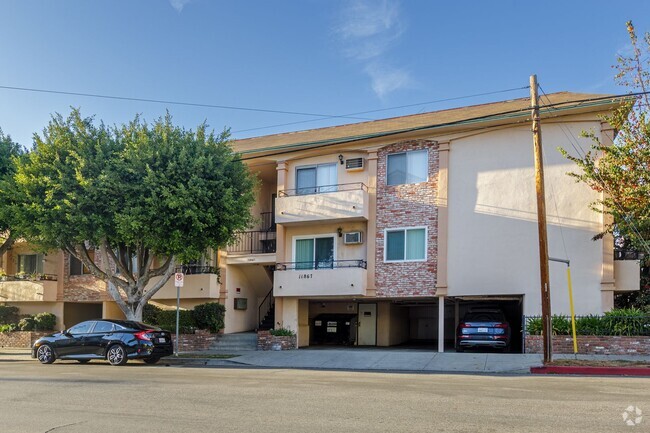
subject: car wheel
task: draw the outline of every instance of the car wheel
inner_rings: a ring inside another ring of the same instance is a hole
[[[46,344],[42,344],[37,350],[37,359],[43,364],[52,364],[56,358],[53,350],[50,345]]]
[[[127,360],[128,360],[126,351],[124,347],[120,344],[115,344],[110,346],[107,352],[106,358],[110,364],[116,366],[120,366],[126,364]]]
[[[150,357],[148,358],[144,358],[143,361],[147,364],[155,364],[161,359],[158,357]]]
[[[90,360],[88,359],[81,359],[77,360],[77,361],[82,364],[86,364],[90,362]]]

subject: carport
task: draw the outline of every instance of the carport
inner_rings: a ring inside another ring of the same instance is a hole
[[[511,340],[510,353],[523,353],[522,336],[523,304],[523,295],[503,295],[501,296],[463,296],[452,298],[447,298],[454,306],[454,327],[453,336],[455,345],[457,326],[467,312],[474,308],[492,308],[502,310],[511,328]]]

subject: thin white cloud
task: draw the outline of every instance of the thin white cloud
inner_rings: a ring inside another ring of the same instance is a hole
[[[170,5],[178,12],[181,13],[186,4],[190,2],[192,0],[169,0]]]
[[[344,45],[342,51],[345,57],[361,63],[363,70],[369,77],[371,87],[377,96],[382,98],[392,92],[408,86],[412,81],[410,74],[406,69],[389,67],[389,50],[398,43],[402,34],[406,29],[406,25],[401,15],[398,0],[349,0],[342,12],[340,21],[334,30]]]
[[[409,72],[404,69],[393,68],[388,66],[384,66],[374,63],[372,63],[365,68],[365,71],[369,76],[371,80],[371,86],[376,95],[380,98],[382,98],[394,91],[412,86],[413,81]]]

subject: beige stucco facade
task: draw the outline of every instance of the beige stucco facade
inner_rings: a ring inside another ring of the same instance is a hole
[[[398,118],[234,141],[235,151],[242,152],[259,181],[256,203],[251,210],[255,222],[213,260],[218,269],[187,276],[181,294],[181,308],[191,308],[200,303],[218,301],[226,306],[225,333],[254,331],[265,321],[271,326],[288,328],[298,333],[298,346],[341,341],[323,338],[335,332],[349,344],[362,344],[356,328],[374,326],[375,336],[366,344],[383,346],[438,341],[439,351],[452,339],[460,317],[472,305],[499,305],[509,309],[515,324],[522,316],[541,313],[537,223],[532,144],[527,100],[515,100]],[[608,221],[588,207],[599,195],[566,175],[576,167],[556,150],[559,146],[574,154],[588,149],[591,143],[580,132],[591,131],[605,143],[612,142],[614,132],[600,117],[621,102],[601,98],[591,104],[574,104],[574,100],[601,96],[560,93],[548,96],[562,111],[545,110],[542,114],[549,248],[550,257],[570,260],[577,314],[599,314],[612,308],[614,292],[638,289],[638,265],[614,261],[612,236],[592,241]],[[87,281],[88,276],[71,277],[63,253],[45,256],[44,272],[59,275],[58,281],[18,282],[9,289],[0,284],[0,294],[21,305],[39,305],[64,313],[63,303],[74,303],[82,293],[86,302],[101,305],[103,317],[119,318],[121,313],[110,299],[98,295],[106,290]],[[424,254],[412,260],[386,260],[387,236],[390,231],[423,230]],[[424,178],[416,182],[388,183],[388,158],[419,151],[426,155]],[[325,266],[296,266],[296,241],[332,237],[332,257],[324,261]],[[565,264],[550,262],[552,313],[569,314]],[[297,183],[298,169],[328,165],[328,180],[334,176],[335,184],[320,185],[311,192]],[[153,302],[169,309],[176,305],[176,290],[170,281],[153,297]],[[2,266],[13,271],[19,247],[2,258]],[[361,243],[344,243],[345,233],[361,233]],[[327,325],[341,319],[336,327]],[[502,112],[515,113],[504,118]]]

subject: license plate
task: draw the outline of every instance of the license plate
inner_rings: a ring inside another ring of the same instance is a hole
[[[480,327],[477,330],[477,332],[482,333],[486,333],[488,332],[488,328]]]
[[[166,341],[166,339],[164,338],[158,338],[158,342],[161,343],[165,343]]]

